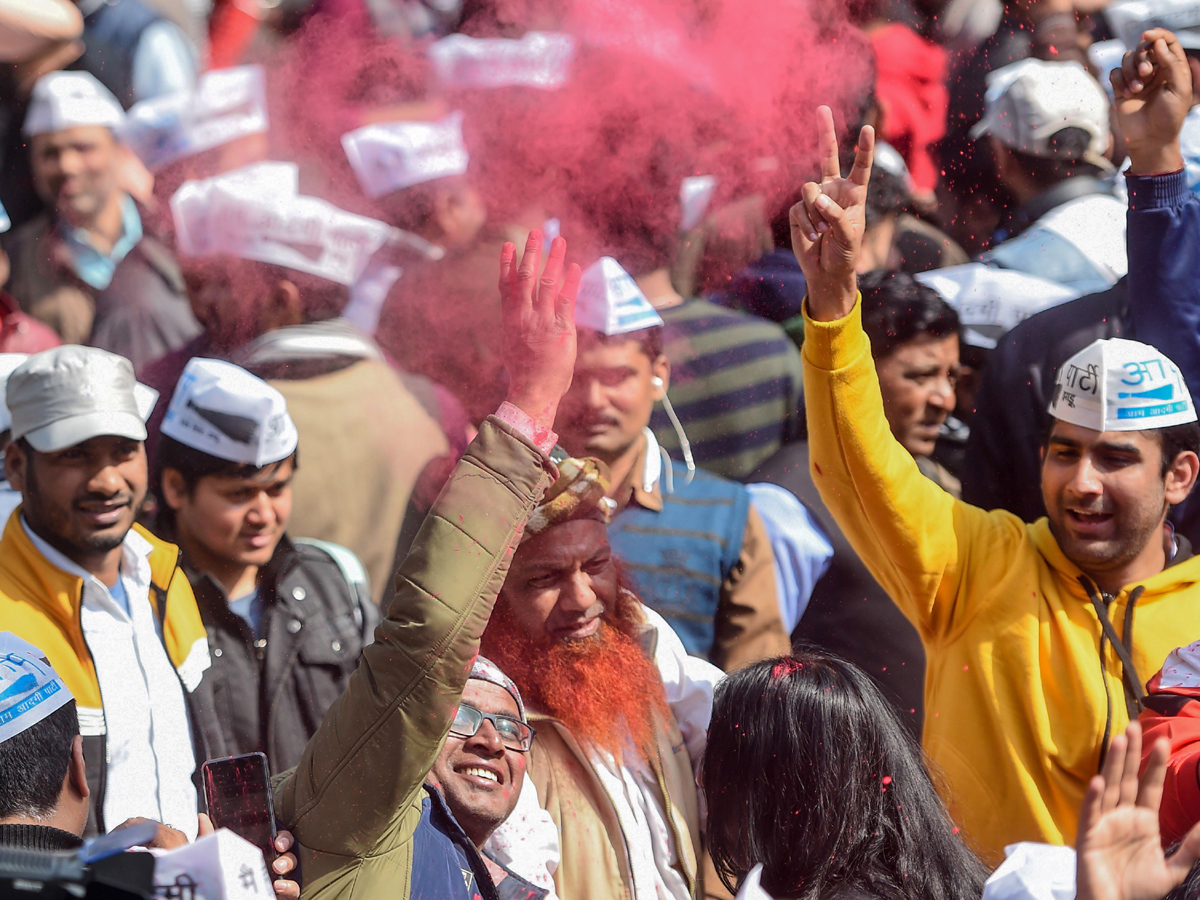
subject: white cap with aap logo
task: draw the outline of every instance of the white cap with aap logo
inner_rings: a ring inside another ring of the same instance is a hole
[[[1177,366],[1156,348],[1139,342],[1117,338],[1095,341],[1065,362],[1059,370],[1048,411],[1056,419],[1097,431],[1139,431],[1171,427],[1198,420],[1191,394]]]

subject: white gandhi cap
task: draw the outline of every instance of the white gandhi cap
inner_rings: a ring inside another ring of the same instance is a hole
[[[203,453],[236,463],[261,467],[286,459],[295,451],[298,443],[297,429],[287,410],[284,396],[266,382],[232,363],[207,358],[194,358],[187,363],[171,399],[161,430],[162,434]]]
[[[1096,431],[1139,431],[1165,428],[1196,421],[1197,417],[1191,395],[1177,366],[1156,348],[1134,341],[1122,339],[1096,340],[1066,361],[1059,370],[1048,411],[1056,419]]]
[[[24,134],[31,137],[79,126],[103,126],[112,129],[119,129],[125,120],[125,112],[114,95],[88,72],[54,72],[41,77],[33,88],[23,128]]]
[[[365,194],[376,199],[395,191],[442,178],[467,173],[469,155],[462,137],[462,113],[454,113],[437,122],[399,121],[369,125],[343,135],[342,146]]]
[[[612,257],[603,257],[584,270],[578,291],[575,317],[578,326],[609,336],[618,335],[663,325],[663,321],[631,276]]]
[[[59,676],[46,660],[43,652],[10,632],[0,632],[0,744],[37,724],[74,699]]]
[[[138,402],[133,367],[128,359],[99,349],[74,345],[65,345],[33,355],[9,375],[6,391],[7,403],[11,415],[13,440],[24,437],[35,450],[46,453],[56,452],[100,436],[117,436],[139,441],[145,441],[146,429]]]

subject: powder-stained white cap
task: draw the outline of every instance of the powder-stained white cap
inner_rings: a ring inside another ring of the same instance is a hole
[[[59,676],[46,660],[43,652],[10,632],[0,632],[0,744],[37,724],[74,699],[71,693]]]
[[[161,428],[162,434],[205,454],[236,463],[261,467],[286,459],[296,450],[298,439],[297,429],[287,410],[284,396],[268,383],[232,363],[206,358],[194,358],[187,363],[174,392]]]
[[[584,270],[578,290],[575,315],[577,325],[609,336],[624,334],[665,324],[631,276],[612,257],[603,257]]]
[[[701,222],[707,210],[718,183],[716,176],[701,175],[682,178],[679,195],[681,210],[680,228],[684,231],[690,230]]]
[[[1130,49],[1136,47],[1145,31],[1156,28],[1165,28],[1175,33],[1182,47],[1190,49],[1200,49],[1200,0],[1115,0],[1105,8],[1104,14],[1113,33]]]
[[[1052,135],[1068,127],[1080,128],[1089,135],[1089,143],[1083,158],[1097,165],[1107,165],[1103,156],[1110,142],[1109,99],[1097,81],[1077,62],[1049,62],[1030,58],[998,69],[989,74],[984,118],[970,131],[973,139],[989,133],[1010,149],[1038,157],[1054,157],[1049,141]]]
[[[268,126],[265,75],[262,66],[250,65],[210,71],[202,75],[193,90],[175,93],[139,102],[130,109],[121,131],[122,138],[150,170],[157,170],[174,161],[194,155],[243,137],[267,132]]]
[[[19,63],[32,59],[59,43],[79,39],[83,30],[83,18],[75,5],[67,0],[0,0],[0,63]]]
[[[104,126],[117,131],[125,120],[124,110],[113,94],[88,72],[76,71],[67,72],[59,71],[42,76],[33,88],[23,128],[24,134],[31,137],[79,126]]]
[[[35,450],[45,453],[57,452],[99,436],[117,436],[139,441],[145,441],[146,429],[135,394],[136,383],[132,363],[126,358],[100,349],[75,345],[64,345],[32,355],[8,375],[6,391],[13,440],[24,437]]]
[[[433,43],[426,51],[437,77],[444,85],[459,88],[496,88],[510,86],[524,86],[550,90],[559,88],[569,80],[576,45],[573,37],[564,33],[544,32],[529,32],[519,39],[491,38],[475,38],[460,34],[452,34]]]
[[[462,113],[453,113],[438,122],[399,121],[369,125],[343,135],[341,143],[363,190],[370,198],[379,198],[392,192],[440,178],[464,174],[468,169],[469,155],[462,138]]]
[[[1062,285],[1012,269],[1003,269],[976,263],[933,270],[915,275],[916,280],[934,289],[958,314],[965,344],[986,349],[994,349],[1002,336],[1026,318],[1044,310],[1076,298],[1078,292]]]
[[[1097,340],[1066,361],[1059,370],[1048,413],[1059,420],[1097,431],[1138,431],[1170,427],[1195,421],[1197,417],[1190,392],[1177,366],[1156,348],[1139,342],[1116,338]]]
[[[347,212],[318,198],[298,194],[299,168],[293,163],[264,162],[202,180],[184,183],[170,200],[180,255],[195,257],[227,256],[277,265],[350,286],[360,278],[373,254],[388,241],[394,230],[382,222]]]

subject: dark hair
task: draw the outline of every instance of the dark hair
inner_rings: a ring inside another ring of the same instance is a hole
[[[821,651],[803,649],[787,656],[750,665],[728,676],[716,689],[701,777],[707,807],[709,852],[721,880],[732,891],[753,865],[763,863],[762,887],[780,900],[810,900],[859,893],[890,900],[977,900],[988,872],[958,836],[927,772],[920,749],[878,689],[856,666]]]
[[[664,353],[664,333],[661,325],[635,331],[611,336],[598,332],[587,330],[588,339],[603,345],[622,344],[629,341],[636,341],[643,352],[649,357],[652,362]]]
[[[180,473],[189,496],[193,493],[200,480],[212,476],[230,476],[238,478],[249,478],[265,470],[275,470],[290,458],[298,469],[298,450],[286,459],[261,467],[229,461],[190,447],[165,435],[160,435],[153,470],[153,492],[158,500],[157,524],[165,530],[172,533],[175,524],[174,511],[167,503],[162,490],[162,473],[169,468]]]
[[[73,699],[33,726],[0,743],[0,818],[20,817],[31,818],[45,818],[55,811],[71,758],[73,739],[79,732],[76,704]]]
[[[1072,126],[1060,130],[1047,138],[1047,156],[1037,156],[1006,147],[1020,172],[1040,190],[1045,190],[1067,179],[1081,175],[1098,175],[1101,171],[1097,166],[1083,159],[1091,140],[1089,133],[1084,129]]]
[[[876,270],[859,277],[859,286],[862,296],[862,313],[863,327],[869,337],[873,358],[878,360],[888,355],[899,347],[920,337],[946,338],[959,332],[959,320],[957,314],[935,290],[919,282],[907,273]]]
[[[1148,429],[1143,433],[1157,436],[1162,450],[1160,476],[1164,478],[1179,454],[1188,451],[1200,454],[1200,423],[1194,421],[1164,428]],[[1048,419],[1043,435],[1042,450],[1047,452],[1054,427],[1058,420],[1051,415]]]

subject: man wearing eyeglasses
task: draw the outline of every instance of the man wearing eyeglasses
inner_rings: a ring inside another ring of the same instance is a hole
[[[488,897],[487,888],[494,888],[497,900],[543,900],[553,887],[549,871],[543,874],[544,887],[533,884],[506,868],[483,849],[488,837],[517,809],[526,775],[526,754],[532,745],[534,730],[528,723],[518,687],[491,661],[479,656],[474,663],[447,739],[427,778],[421,822],[415,834],[411,900],[443,900],[448,897]],[[551,818],[538,807],[530,787],[522,815],[533,818],[533,839],[556,855],[558,834]],[[448,885],[445,860],[458,856],[466,894],[455,877]],[[444,845],[427,857],[434,864],[423,865],[422,844]]]

